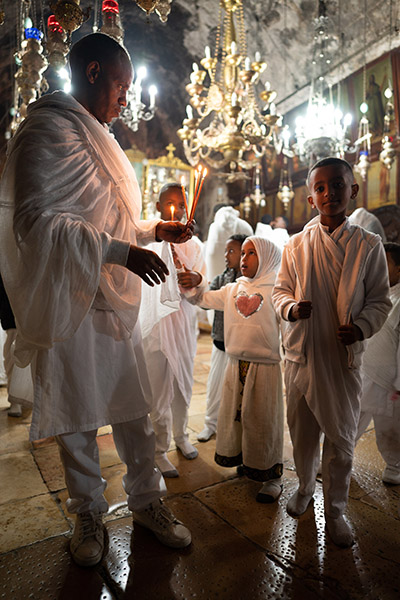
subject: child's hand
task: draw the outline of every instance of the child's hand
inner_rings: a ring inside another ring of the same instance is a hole
[[[183,224],[177,221],[162,221],[156,225],[156,241],[163,241],[175,243],[183,243],[189,240],[193,236],[193,232],[194,228],[193,221]]]
[[[289,316],[291,320],[306,319],[310,318],[312,310],[312,305],[311,301],[301,301],[292,307]]]
[[[361,330],[357,325],[351,324],[343,325],[338,327],[337,336],[343,345],[350,345],[358,341],[363,340],[363,334]]]
[[[196,287],[200,284],[202,279],[201,275],[198,272],[187,270],[184,264],[183,266],[184,271],[177,274],[178,282],[180,286],[187,289],[191,288]]]

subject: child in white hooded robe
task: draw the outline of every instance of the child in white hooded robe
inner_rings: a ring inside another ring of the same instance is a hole
[[[270,298],[281,258],[280,250],[272,243],[260,237],[249,236],[242,245],[241,267],[242,277],[218,290],[206,291],[200,286],[196,294],[189,301],[199,303],[203,308],[210,308],[224,311],[224,329],[225,345],[228,361],[225,372],[222,398],[218,417],[215,461],[222,466],[228,467],[241,466],[241,471],[252,480],[264,482],[256,498],[258,502],[269,503],[277,499],[283,489],[281,484],[283,445],[283,407],[279,344],[279,322]],[[184,273],[178,279],[184,283]]]

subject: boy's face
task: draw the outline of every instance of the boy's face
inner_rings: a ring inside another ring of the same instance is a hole
[[[316,168],[311,174],[309,184],[310,194],[308,197],[308,202],[312,207],[317,209],[321,217],[321,224],[327,224],[333,218],[340,222],[340,219],[344,220],[349,201],[357,196],[359,185],[353,182],[352,173],[343,165],[333,164]]]
[[[226,267],[234,270],[238,272],[240,268],[241,250],[241,242],[233,240],[228,240],[225,247],[225,251],[224,255]]]
[[[396,265],[391,254],[388,252],[386,252],[386,257],[388,266],[389,278],[389,283],[390,287],[392,287],[398,283],[399,283],[400,279],[400,265]]]
[[[258,269],[259,263],[258,257],[256,251],[254,244],[250,241],[245,241],[241,248],[241,257],[240,266],[242,274],[243,275],[249,278],[253,278],[256,274]]]
[[[161,213],[161,218],[166,221],[174,220],[180,222],[185,212],[185,206],[183,198],[181,188],[174,187],[170,188],[163,193],[156,205],[157,210]]]

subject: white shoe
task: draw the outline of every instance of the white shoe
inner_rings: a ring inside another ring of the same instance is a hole
[[[156,465],[162,474],[166,478],[175,478],[179,476],[179,472],[176,468],[169,460],[166,453],[155,454],[155,461]]]
[[[165,506],[161,500],[157,500],[151,504],[145,509],[141,511],[133,511],[133,518],[134,522],[152,531],[161,543],[169,547],[176,548],[183,548],[187,546],[191,543],[191,532],[178,520],[177,520],[169,508]]]
[[[347,548],[351,546],[354,542],[354,536],[350,526],[346,521],[343,515],[336,518],[332,518],[325,514],[325,520],[327,529],[330,536],[333,542],[338,546],[343,548]]]
[[[104,535],[105,531],[101,514],[95,514],[91,512],[84,512],[86,513],[77,514],[75,526],[72,538],[70,542],[70,549],[73,560],[79,565],[87,567],[96,565],[101,561],[104,550]]]
[[[382,478],[383,483],[387,483],[393,485],[399,485],[400,483],[400,471],[394,467],[387,465],[384,470]]]
[[[283,487],[281,483],[281,478],[278,479],[270,480],[264,483],[258,493],[256,497],[256,501],[262,503],[271,503],[275,501],[280,495]]]
[[[11,402],[11,406],[7,409],[7,412],[8,416],[13,417],[20,417],[22,414],[22,408],[21,404],[19,404]]]
[[[289,500],[287,504],[287,511],[289,515],[294,516],[300,516],[305,513],[307,509],[313,498],[313,495],[301,495],[298,490],[297,490]]]
[[[200,442],[205,442],[209,440],[215,433],[215,430],[214,430],[207,426],[205,426],[203,430],[197,435],[197,440]]]
[[[177,448],[183,455],[186,459],[191,460],[195,459],[198,455],[198,450],[191,444],[186,440],[182,442],[176,443]]]

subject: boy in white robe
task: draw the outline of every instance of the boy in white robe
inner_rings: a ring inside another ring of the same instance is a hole
[[[390,299],[392,303],[392,308],[381,330],[368,341],[361,368],[362,386],[361,412],[357,435],[357,440],[364,433],[373,417],[374,422],[377,446],[386,464],[382,478],[384,483],[395,485],[400,485],[400,245],[395,243],[386,243],[384,246],[388,264],[390,291]]]
[[[192,394],[194,357],[196,352],[197,336],[196,308],[189,303],[179,292],[176,279],[178,296],[175,307],[160,319],[154,319],[150,327],[142,311],[140,317],[143,333],[144,350],[147,368],[150,374],[151,397],[148,399],[151,406],[151,418],[156,436],[156,446],[155,463],[165,477],[178,477],[178,471],[168,458],[167,454],[173,435],[176,446],[186,459],[191,460],[197,457],[198,451],[189,441],[187,430],[189,406]],[[178,246],[172,246],[172,254],[174,263],[170,268],[172,278],[176,277],[177,271],[184,269],[193,285],[200,281],[206,270],[201,247],[192,239]],[[181,187],[179,183],[170,183],[162,187],[156,206],[163,220],[182,220],[185,210]],[[159,290],[144,289],[143,310],[147,303],[160,301],[153,294]],[[170,249],[164,244],[151,244],[151,249],[160,254]]]
[[[308,182],[310,193],[307,200],[320,214],[307,224],[302,232],[292,237],[285,247],[273,295],[276,311],[286,323],[283,327],[283,343],[285,354],[285,377],[287,396],[287,417],[292,441],[299,487],[288,503],[287,510],[294,517],[304,513],[312,500],[319,463],[320,441],[321,432],[325,433],[322,458],[322,469],[326,526],[331,538],[337,546],[346,547],[353,543],[353,534],[343,515],[347,503],[354,447],[360,409],[360,379],[359,368],[363,347],[363,340],[373,335],[382,327],[390,308],[386,260],[380,237],[348,222],[346,211],[349,202],[356,197],[358,190],[350,165],[341,159],[330,157],[317,162],[309,171]]]
[[[187,546],[191,541],[190,533],[160,500],[166,491],[164,479],[154,467],[154,438],[145,397],[147,377],[137,319],[140,302],[141,278],[151,286],[165,280],[169,270],[157,255],[139,246],[155,239],[179,243],[191,238],[191,226],[174,223],[140,221],[141,197],[134,170],[106,125],[119,115],[133,78],[132,64],[126,50],[109,36],[98,33],[81,38],[70,50],[73,96],[57,91],[29,105],[27,116],[11,141],[1,184],[0,221],[0,269],[17,325],[17,337],[14,355],[22,368],[33,360],[35,389],[30,440],[56,435],[69,495],[66,508],[77,515],[70,548],[74,561],[83,566],[92,566],[101,561],[105,546],[102,515],[109,508],[104,495],[106,483],[101,474],[96,436],[98,427],[111,424],[116,448],[127,469],[123,482],[134,521],[151,530],[163,544],[174,547]]]

